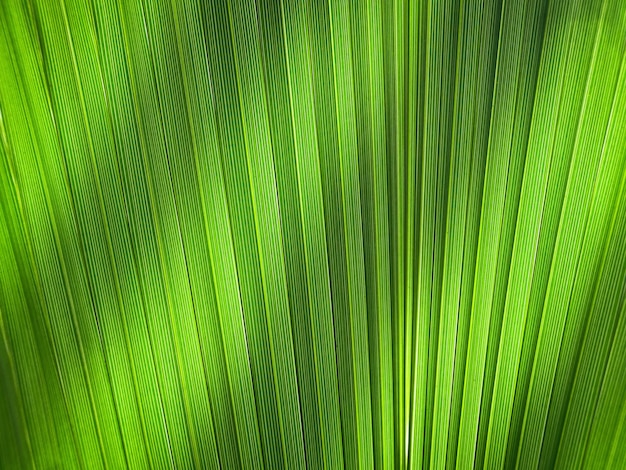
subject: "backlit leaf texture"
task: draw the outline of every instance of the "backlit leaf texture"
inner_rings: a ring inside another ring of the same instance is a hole
[[[0,468],[414,469],[475,468],[626,468],[626,2],[615,0],[0,0]]]

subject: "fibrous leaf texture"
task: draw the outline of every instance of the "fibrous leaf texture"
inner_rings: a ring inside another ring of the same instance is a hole
[[[0,0],[0,469],[22,468],[443,469],[626,468],[626,2],[615,0]]]

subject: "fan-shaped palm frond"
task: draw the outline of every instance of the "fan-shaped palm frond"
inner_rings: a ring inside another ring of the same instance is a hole
[[[626,2],[617,0],[0,0],[0,468],[402,468],[626,468]]]

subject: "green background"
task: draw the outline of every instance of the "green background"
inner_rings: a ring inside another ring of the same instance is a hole
[[[626,468],[626,2],[613,0],[0,0],[0,468],[331,468]]]

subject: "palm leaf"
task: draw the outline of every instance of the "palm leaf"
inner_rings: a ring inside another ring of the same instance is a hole
[[[0,468],[622,468],[626,467],[626,4],[619,0],[441,0],[348,2],[344,0],[2,0],[0,14]]]

